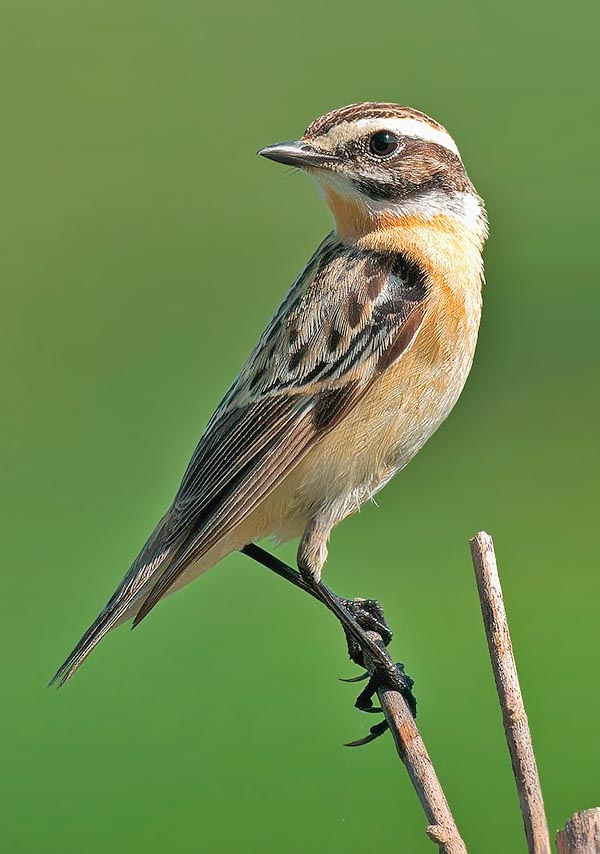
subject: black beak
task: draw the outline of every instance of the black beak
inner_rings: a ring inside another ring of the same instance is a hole
[[[302,140],[297,140],[273,145],[261,149],[257,152],[259,155],[283,164],[295,167],[321,167],[330,165],[334,163],[339,159],[335,155],[318,151]]]

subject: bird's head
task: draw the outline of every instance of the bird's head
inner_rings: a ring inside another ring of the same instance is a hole
[[[265,147],[258,152],[262,156],[307,171],[319,185],[333,213],[339,233],[357,236],[373,228],[388,227],[411,218],[426,220],[441,216],[453,218],[485,239],[486,221],[484,207],[467,174],[453,139],[443,126],[419,111],[392,103],[360,103],[327,113],[312,123],[300,139]]]

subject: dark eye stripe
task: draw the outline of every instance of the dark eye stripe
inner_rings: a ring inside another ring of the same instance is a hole
[[[386,181],[367,178],[358,177],[351,179],[354,186],[360,193],[374,200],[381,201],[390,201],[405,198],[407,194],[407,182]],[[411,189],[416,189],[415,185],[411,185]]]

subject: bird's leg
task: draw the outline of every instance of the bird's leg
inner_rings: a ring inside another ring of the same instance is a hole
[[[256,544],[250,543],[241,549],[242,553],[263,565],[320,601],[334,613],[342,623],[348,642],[349,657],[360,666],[364,666],[360,640],[364,632],[373,631],[379,634],[386,646],[391,642],[393,634],[385,619],[382,607],[377,600],[363,599],[348,599],[337,596],[320,580],[316,583],[312,574],[299,572]],[[347,616],[353,617],[359,631],[352,631],[344,622]]]
[[[308,593],[315,598],[320,600],[320,598],[309,584],[304,579],[300,573],[278,558],[254,543],[249,543],[239,551],[274,572],[281,577]]]
[[[322,602],[339,620],[347,637],[350,655],[353,661],[361,666],[365,666],[364,656],[365,652],[375,668],[365,688],[358,698],[355,705],[364,712],[373,710],[372,698],[379,687],[385,685],[399,691],[406,699],[412,712],[416,716],[416,701],[412,692],[413,681],[404,671],[403,664],[394,664],[384,645],[390,642],[392,634],[385,622],[381,606],[374,600],[350,600],[339,597],[309,571],[299,572],[254,543],[250,543],[240,551]],[[370,741],[385,730],[383,723],[374,727],[366,740]],[[368,635],[368,631],[376,631],[382,638],[382,645],[378,644]]]
[[[367,599],[347,599],[339,597],[339,601],[348,612],[353,615],[363,629],[377,632],[382,638],[386,646],[391,642],[393,634],[384,617],[383,609],[378,601]],[[241,552],[274,572],[286,580],[308,593],[319,601],[323,601],[310,580],[306,581],[302,574],[254,543],[251,543],[241,549]],[[362,667],[362,660],[360,649],[352,636],[346,633],[350,658]],[[361,676],[349,681],[361,681],[365,677]]]
[[[355,706],[363,711],[370,711],[373,705],[371,700],[378,688],[386,686],[396,690],[404,696],[413,715],[416,716],[416,700],[412,692],[413,680],[405,673],[403,663],[394,663],[385,647],[383,637],[380,645],[367,633],[373,631],[379,633],[379,629],[374,627],[373,620],[379,621],[383,614],[381,607],[377,602],[378,614],[374,617],[370,607],[364,612],[354,613],[348,607],[348,601],[339,597],[324,584],[321,579],[308,579],[304,579],[317,592],[317,596],[335,615],[342,626],[349,641],[351,659],[361,666],[366,666],[365,655],[369,658],[373,666],[373,672],[366,686],[357,699]],[[349,600],[353,603],[357,600]]]

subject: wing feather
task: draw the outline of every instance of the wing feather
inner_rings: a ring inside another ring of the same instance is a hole
[[[363,388],[359,389],[354,382],[341,389],[325,415],[318,399],[312,398],[303,415],[296,420],[292,430],[286,429],[269,444],[265,455],[249,462],[247,471],[243,473],[238,485],[233,485],[230,494],[216,507],[210,507],[209,512],[199,518],[194,530],[194,538],[185,551],[174,560],[165,570],[142,604],[134,620],[134,627],[144,618],[168,591],[179,575],[188,566],[197,560],[211,548],[230,530],[240,523],[300,461],[316,442],[339,422],[358,401],[364,392]]]
[[[170,589],[179,575],[252,512],[318,441],[346,417],[380,375],[407,349],[423,321],[428,283],[422,271],[403,256],[361,250],[345,245],[333,234],[326,238],[289,292],[208,425],[192,457],[174,501],[109,602],[54,677],[65,682],[104,635],[120,621],[135,612],[134,625],[140,622]]]

